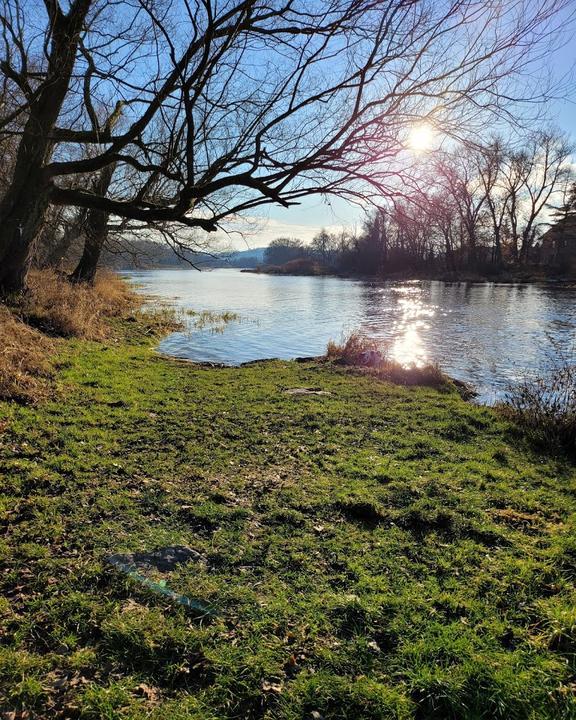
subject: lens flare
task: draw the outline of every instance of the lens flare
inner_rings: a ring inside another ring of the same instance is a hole
[[[429,125],[425,123],[421,123],[413,126],[409,132],[407,144],[410,149],[416,152],[425,152],[431,150],[435,141],[436,134],[433,128]]]

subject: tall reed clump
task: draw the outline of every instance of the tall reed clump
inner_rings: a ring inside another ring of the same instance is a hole
[[[437,387],[449,386],[450,381],[435,364],[405,366],[398,362],[388,357],[386,349],[378,341],[364,336],[356,330],[339,342],[329,341],[324,359],[332,363],[360,368],[365,372],[399,385],[419,385]]]
[[[106,319],[125,315],[133,311],[140,303],[139,299],[119,276],[109,272],[99,272],[94,285],[69,283],[66,278],[51,270],[43,270],[30,273],[28,291],[20,302],[19,310],[25,320],[50,335],[98,340],[103,339],[110,333]]]
[[[2,339],[0,346],[0,399],[10,399],[22,402],[33,402],[46,396],[49,386],[49,379],[52,373],[49,358],[54,348],[54,343],[40,332],[28,326],[14,315],[7,307],[0,305],[0,335]]]
[[[576,453],[576,364],[565,357],[561,356],[555,368],[537,376],[529,377],[509,388],[504,400],[503,409],[529,439],[548,449],[563,449],[571,453]]]

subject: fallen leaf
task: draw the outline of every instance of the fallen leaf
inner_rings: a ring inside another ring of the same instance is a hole
[[[268,692],[281,693],[283,689],[283,685],[281,682],[277,682],[263,681],[261,687],[264,692]]]
[[[144,683],[142,683],[137,686],[137,689],[141,695],[145,697],[148,701],[153,702],[158,702],[160,698],[160,691],[156,688],[148,685]]]

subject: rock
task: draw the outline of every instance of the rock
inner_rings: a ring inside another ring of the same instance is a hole
[[[283,392],[290,395],[330,395],[330,392],[315,388],[292,388],[290,389],[285,389]]]
[[[383,354],[376,350],[367,350],[360,353],[359,358],[359,364],[363,366],[370,367],[376,367],[382,364],[384,359]]]
[[[163,573],[172,572],[178,565],[192,560],[205,563],[206,559],[198,552],[190,548],[183,546],[170,546],[147,552],[139,552],[123,554],[116,554],[106,557],[105,561],[118,567],[124,568],[129,567],[135,570],[148,570],[153,569]]]

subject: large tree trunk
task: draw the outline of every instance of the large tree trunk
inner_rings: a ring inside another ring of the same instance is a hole
[[[52,7],[53,32],[47,74],[35,100],[31,103],[29,116],[24,128],[17,154],[12,182],[0,206],[0,295],[23,291],[33,254],[35,241],[41,228],[42,222],[49,203],[50,185],[44,169],[52,154],[54,143],[51,137],[67,92],[74,66],[81,28],[92,0],[74,0],[66,16],[55,3]]]
[[[88,212],[84,229],[84,235],[85,239],[83,253],[78,264],[70,278],[73,282],[86,282],[92,284],[94,281],[100,256],[108,235],[108,227],[109,213],[93,209]],[[105,195],[108,191],[116,165],[111,163],[102,170],[94,189],[95,193],[99,195]]]
[[[21,291],[25,287],[26,277],[31,264],[34,250],[34,242],[39,232],[44,215],[48,206],[48,194],[40,182],[32,178],[24,184],[24,190],[20,193],[9,193],[16,196],[11,208],[6,201],[0,207],[0,296]]]
[[[70,278],[74,282],[84,282],[93,285],[101,253],[107,237],[107,232],[102,227],[100,223],[96,222],[92,227],[86,228],[83,252],[79,262]],[[107,214],[100,211],[97,213],[105,216],[104,224],[107,224]]]

